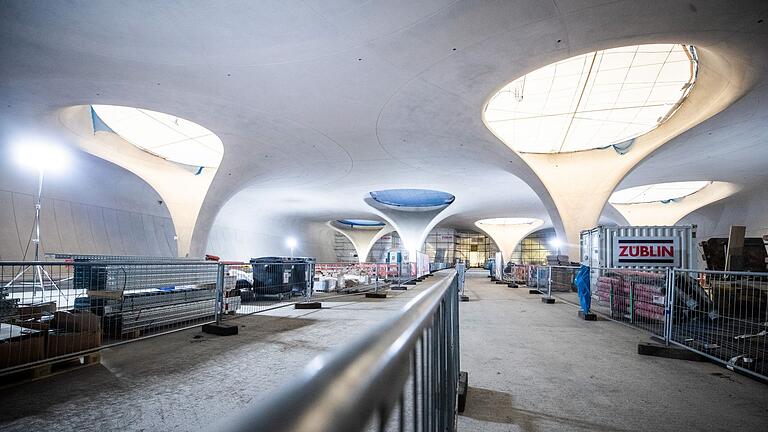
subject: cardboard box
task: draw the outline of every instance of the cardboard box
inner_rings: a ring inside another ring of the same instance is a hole
[[[22,319],[35,318],[40,318],[44,314],[48,313],[52,313],[56,311],[56,302],[43,302],[45,303],[21,304],[17,305],[16,311],[16,315]]]
[[[28,329],[21,329],[20,327],[4,323],[0,323],[0,369],[24,364],[44,359],[45,357],[45,332]]]
[[[59,330],[65,332],[101,331],[101,318],[91,312],[85,311],[75,310],[73,311],[58,311],[54,313],[54,317],[50,322],[50,328],[53,330]]]
[[[52,330],[48,333],[47,340],[47,357],[50,358],[77,352],[101,346],[101,331],[64,332],[59,330]]]

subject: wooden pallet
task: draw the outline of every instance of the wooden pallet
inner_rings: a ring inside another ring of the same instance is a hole
[[[101,362],[101,352],[95,352],[81,356],[53,361],[38,365],[6,375],[0,376],[0,388],[41,379],[78,369],[98,364]]]

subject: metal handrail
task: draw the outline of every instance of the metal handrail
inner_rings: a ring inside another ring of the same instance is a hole
[[[342,350],[318,356],[310,362],[298,378],[267,401],[223,422],[214,430],[234,431],[350,431],[363,430],[377,412],[381,417],[388,416],[400,403],[400,426],[404,421],[404,389],[412,369],[416,365],[417,347],[421,347],[421,361],[427,358],[429,364],[422,363],[421,372],[429,375],[433,385],[426,383],[428,396],[433,399],[421,403],[421,414],[434,417],[424,420],[431,430],[452,430],[455,420],[458,377],[458,306],[456,272],[450,269],[450,275],[414,298],[399,312]],[[417,407],[413,407],[413,421],[417,422]],[[434,379],[447,371],[441,383]],[[285,407],[291,407],[291,415],[285,416]],[[437,406],[450,407],[448,413]],[[424,390],[425,380],[422,376],[421,385]],[[418,388],[414,380],[414,392]],[[433,355],[424,351],[433,350]],[[414,405],[417,398],[413,393]],[[425,341],[431,345],[425,348]]]

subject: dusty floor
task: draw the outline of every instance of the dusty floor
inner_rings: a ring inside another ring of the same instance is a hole
[[[390,291],[388,299],[365,299],[362,295],[326,301],[322,310],[279,309],[262,314],[238,318],[239,336],[220,337],[204,334],[196,328],[103,350],[101,364],[0,390],[0,430],[17,431],[45,430],[66,431],[183,431],[207,429],[224,416],[265,397],[289,379],[316,355],[333,349],[355,337],[399,309],[419,292],[433,284],[440,277],[434,277],[407,291]]]
[[[734,431],[768,431],[768,386],[713,364],[640,356],[636,354],[637,343],[649,341],[646,334],[610,321],[586,322],[578,319],[576,307],[559,301],[552,305],[543,304],[538,295],[529,295],[527,288],[513,289],[491,283],[484,272],[472,271],[467,275],[467,293],[472,301],[461,305],[462,369],[469,372],[469,390],[466,410],[459,423],[459,430],[468,431]]]

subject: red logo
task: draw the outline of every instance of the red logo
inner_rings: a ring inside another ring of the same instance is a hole
[[[667,257],[671,258],[674,257],[674,246],[670,245],[655,245],[651,246],[645,245],[630,246],[624,245],[619,245],[619,257]]]

